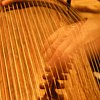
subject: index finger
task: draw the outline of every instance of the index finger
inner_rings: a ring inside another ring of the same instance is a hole
[[[18,2],[23,1],[25,0],[3,0],[1,3],[2,6],[4,6],[14,2]]]

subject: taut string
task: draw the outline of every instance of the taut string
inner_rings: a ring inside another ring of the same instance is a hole
[[[16,15],[16,12],[14,11],[14,15],[17,23],[17,26],[19,30],[20,40],[22,36],[24,39],[22,39],[25,44],[25,47],[24,47],[24,44],[23,44],[23,48],[25,48],[26,47],[27,48],[27,52],[26,51],[24,51],[24,55],[25,55],[25,53],[27,53],[28,52],[28,56],[26,55],[27,56],[26,58],[26,61],[25,62],[27,63],[27,70],[29,71],[27,73],[28,73],[29,81],[30,82],[30,85],[32,89],[31,92],[34,91],[34,95],[35,95],[35,100],[37,96],[37,92],[35,92],[35,90],[37,90],[36,87],[33,85],[33,81],[31,80],[31,74],[30,74],[30,70],[29,69],[30,69],[30,66],[32,67],[32,70],[33,70],[33,76],[34,76],[34,78],[37,85],[36,77],[35,77],[35,73],[34,74],[35,70],[33,69],[34,64],[32,63],[32,60],[30,55],[29,48],[28,48],[27,39],[26,40],[25,33],[27,33],[24,31],[24,29],[19,11],[17,4],[16,4],[16,8],[17,8],[17,14],[18,14],[18,16]],[[28,61],[30,60],[30,66],[28,65]],[[20,19],[17,21],[17,16]],[[22,29],[22,33],[20,32],[20,29]],[[21,28],[18,25],[21,24]],[[13,9],[14,9],[14,6],[13,6]],[[30,59],[28,60],[28,59]],[[34,89],[35,88],[35,90]],[[30,92],[30,90],[29,91]],[[21,35],[22,34],[22,35]],[[25,49],[24,49],[25,50]],[[30,94],[31,94],[31,93]],[[31,98],[30,99],[31,99]]]
[[[40,61],[41,65],[39,66],[43,66],[42,67],[45,72],[44,67],[44,65],[42,59],[39,49],[37,42],[35,38],[36,37],[32,36],[34,38],[33,41],[35,39],[35,41],[34,41],[37,48],[36,52],[37,50],[38,52],[37,56],[38,54],[38,59],[40,59]],[[31,32],[34,32],[32,28],[32,26],[29,19],[28,20],[29,24],[31,28]],[[26,13],[28,17],[27,10],[26,12]],[[37,30],[39,33],[38,27]],[[34,23],[36,23],[35,20]],[[36,26],[37,28],[37,23]],[[25,6],[25,5],[24,4],[24,6]],[[33,34],[32,33],[32,35],[33,35]],[[41,74],[41,76],[42,76],[42,75]]]
[[[33,43],[32,43],[31,35],[30,35],[31,31],[28,29],[30,27],[27,24],[26,20],[25,19],[26,17],[25,17],[25,14],[24,11],[22,11],[23,17],[24,18],[25,24],[28,31],[28,36],[30,39],[32,44],[32,47],[35,48]],[[34,71],[33,72],[36,72],[36,70],[33,68],[34,66],[32,66],[32,68]],[[31,59],[30,59],[32,64],[32,59],[34,59],[30,56]],[[37,55],[35,55],[36,59],[38,58]],[[38,82],[36,82],[36,85],[39,85],[37,84]],[[22,5],[20,4],[21,7],[22,9]],[[20,20],[21,20],[21,16],[20,16]],[[41,73],[38,73],[38,74],[41,74]],[[38,93],[38,90],[37,90],[37,93]],[[33,50],[35,52],[34,49]],[[39,61],[37,60],[37,62]],[[39,63],[38,64],[40,66]],[[26,42],[27,43],[28,41]],[[38,79],[35,79],[38,80]],[[33,60],[33,61],[35,61]],[[18,8],[18,7],[17,7]],[[19,14],[20,15],[20,14]],[[26,15],[27,16],[27,15]],[[35,63],[35,62],[34,62]],[[35,75],[35,74],[34,75]],[[36,78],[36,77],[35,77]],[[38,87],[38,86],[37,86]],[[39,94],[40,95],[40,94]]]
[[[11,95],[12,91],[11,91],[11,84],[10,84],[9,73],[10,71],[8,72],[8,65],[9,65],[8,46],[7,46],[7,41],[6,41],[5,34],[1,34],[2,51],[3,50],[3,59],[4,59],[5,70],[4,67],[2,67],[2,70],[4,74],[3,75],[6,74],[6,78],[7,78],[7,83],[5,83],[7,86],[5,86],[5,90],[6,90],[6,88],[8,88],[8,91],[4,91],[7,92],[7,93],[5,93],[6,94],[6,96],[8,96],[8,98],[10,98],[12,100],[12,95]],[[3,22],[3,26],[4,26],[4,22]],[[1,65],[3,66],[1,61]],[[3,40],[4,38],[5,40]],[[5,51],[6,49],[7,51]],[[7,97],[6,97],[7,100]],[[4,47],[4,46],[6,46]],[[5,33],[5,32],[4,33]],[[8,59],[7,58],[8,58]],[[8,60],[8,61],[7,61]],[[8,87],[7,86],[8,86]],[[8,92],[9,91],[9,92]],[[7,94],[8,93],[8,94]]]

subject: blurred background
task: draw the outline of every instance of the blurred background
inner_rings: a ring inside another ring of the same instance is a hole
[[[71,5],[78,10],[80,14],[84,17],[88,18],[92,18],[95,19],[95,18],[99,20],[100,18],[100,0],[71,0]],[[65,1],[67,0],[63,0]]]

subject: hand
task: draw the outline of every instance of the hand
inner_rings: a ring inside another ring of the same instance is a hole
[[[2,0],[1,3],[2,6],[4,6],[11,3],[16,2],[25,1],[23,0]]]
[[[69,63],[73,61],[73,60],[70,56],[74,53],[76,49],[79,49],[82,45],[87,43],[88,42],[98,40],[99,42],[96,42],[98,50],[99,48],[100,50],[100,46],[97,44],[100,43],[100,32],[99,23],[97,25],[97,23],[95,24],[93,20],[89,20],[85,22],[81,22],[70,25],[67,26],[67,25],[61,28],[51,35],[48,40],[48,43],[45,43],[45,47],[44,54],[46,63],[51,67],[48,67],[47,65],[46,70],[49,70],[51,68],[54,73],[56,72],[54,65],[55,66],[56,66],[57,71],[58,69],[58,73],[61,73],[61,65],[63,70],[63,71],[67,72],[69,71],[71,67]],[[67,64],[67,68],[66,66]]]
[[[57,75],[56,70],[57,70],[59,74],[67,72],[69,72],[70,68],[71,70],[70,62],[73,61],[71,57],[70,59],[70,57],[74,52],[77,47],[81,46],[82,38],[76,38],[76,34],[78,36],[80,33],[81,27],[82,29],[83,22],[78,22],[80,23],[76,23],[71,25],[67,25],[59,29],[49,37],[48,42],[45,43],[45,50],[43,52],[45,57],[45,61],[47,62],[47,67],[45,68],[47,71],[51,69],[55,75],[56,73]],[[50,67],[48,67],[49,64]]]

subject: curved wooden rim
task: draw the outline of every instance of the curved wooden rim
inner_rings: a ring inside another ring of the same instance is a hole
[[[28,1],[30,4],[31,8],[33,6],[47,7],[50,8],[50,6],[49,5],[51,5],[51,6],[54,5],[55,7],[60,8],[63,10],[64,7],[68,8],[65,5],[65,3],[64,2],[61,2],[61,0],[56,0],[56,1],[55,0],[26,0],[25,2],[24,0],[20,0],[20,2],[23,2],[24,1],[24,3],[26,3],[26,5],[28,5]],[[6,11],[8,11],[8,5],[2,7],[3,9],[6,8]],[[19,4],[19,1],[18,2],[16,2],[16,0],[15,1],[13,4],[15,4],[16,5],[16,3],[18,3]],[[10,7],[12,8],[12,4],[10,4]],[[53,6],[52,9],[54,9],[55,10],[55,8]],[[0,9],[0,13],[2,9]],[[42,3],[42,5],[41,4]],[[45,5],[46,4],[46,6]],[[33,3],[32,2],[33,2]],[[37,5],[38,4],[38,5]],[[28,7],[28,6],[27,6]],[[20,7],[19,8],[20,8]],[[24,8],[24,7],[23,7]],[[15,8],[16,9],[16,8]]]

